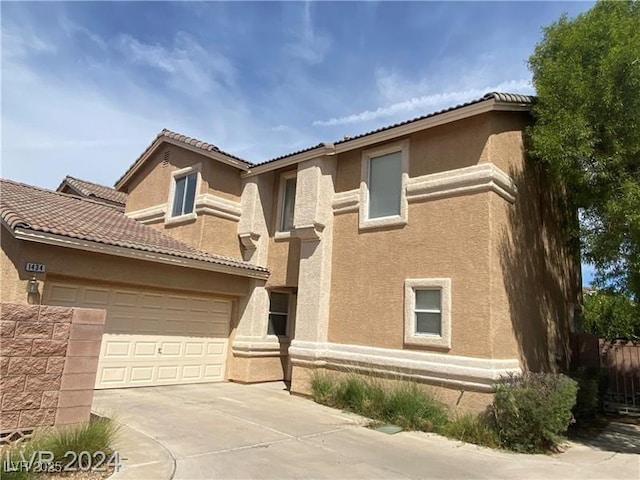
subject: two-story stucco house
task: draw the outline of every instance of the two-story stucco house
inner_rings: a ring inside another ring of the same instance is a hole
[[[317,369],[346,370],[416,380],[432,385],[444,401],[477,410],[490,402],[491,386],[501,375],[522,370],[555,369],[566,361],[573,310],[579,295],[579,266],[564,233],[573,216],[563,208],[561,192],[549,183],[543,168],[525,157],[523,141],[533,97],[493,93],[472,102],[330,144],[323,144],[255,165],[203,142],[163,130],[108,192],[68,176],[56,193],[7,181],[2,184],[2,300],[106,308],[107,318],[95,387],[114,388],[228,380],[240,382],[291,381],[291,392],[308,393],[309,374]],[[25,273],[24,262],[46,264],[46,273]],[[36,281],[39,291],[26,295],[25,284]]]

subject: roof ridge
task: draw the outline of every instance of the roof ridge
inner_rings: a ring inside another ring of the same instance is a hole
[[[124,193],[110,186],[83,179],[69,175],[66,175],[63,181],[67,179],[68,178],[81,182],[90,184],[96,186],[106,188],[120,193]]]
[[[35,190],[50,193],[72,199],[82,201],[89,202],[107,208],[112,209],[114,208],[102,202],[89,198],[57,191],[16,181],[9,179],[4,178],[0,178],[0,182],[12,183],[10,184],[26,187]]]

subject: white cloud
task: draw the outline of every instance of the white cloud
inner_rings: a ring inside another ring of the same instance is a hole
[[[30,29],[17,29],[11,25],[3,22],[2,29],[2,56],[8,58],[21,57],[25,57],[31,54],[53,54],[57,51],[54,45],[43,40]]]
[[[189,35],[183,32],[178,32],[174,38],[172,46],[168,48],[158,44],[149,44],[142,42],[130,35],[122,34],[115,40],[114,45],[129,62],[157,69],[167,74],[170,84],[174,87],[196,95],[207,93],[213,90],[220,84],[231,86],[235,80],[236,72],[235,68],[229,60],[218,52],[206,49]]]
[[[312,2],[306,1],[304,7],[301,23],[302,27],[301,31],[295,32],[297,38],[296,42],[287,44],[285,50],[291,55],[312,64],[322,63],[331,45],[330,38],[326,35],[321,34],[315,31],[312,13]]]
[[[480,88],[471,88],[463,90],[426,95],[415,97],[372,110],[368,110],[355,114],[323,120],[317,120],[313,122],[313,126],[332,126],[353,124],[371,121],[400,114],[409,114],[419,109],[443,107],[450,106],[477,98],[490,91],[504,91],[518,93],[534,93],[530,81],[522,79],[503,82],[497,85]],[[388,79],[379,85],[383,91],[383,96],[390,97],[396,97],[407,89],[397,82],[394,83],[392,79]]]

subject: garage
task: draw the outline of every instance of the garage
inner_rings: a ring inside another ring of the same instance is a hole
[[[44,304],[106,309],[107,313],[105,331],[102,341],[96,379],[96,389],[212,382],[224,381],[232,305],[231,300],[212,296],[130,287],[97,286],[66,282],[48,282],[44,295]]]

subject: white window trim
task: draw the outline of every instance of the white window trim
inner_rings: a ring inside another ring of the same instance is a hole
[[[290,341],[293,336],[293,331],[292,331],[295,318],[296,306],[296,295],[290,291],[278,290],[269,290],[269,302],[271,293],[276,293],[288,295],[288,307],[286,333],[285,337],[266,333],[266,338],[270,340]],[[271,308],[269,303],[268,316],[272,313]],[[267,317],[267,331],[268,333],[269,321]],[[279,314],[283,312],[275,312]]]
[[[285,192],[286,180],[297,177],[297,171],[292,171],[281,174],[280,177],[278,199],[278,203],[277,220],[275,236],[276,239],[287,239],[292,237],[292,230],[281,230],[284,212]],[[297,184],[296,186],[296,197],[297,195]],[[294,206],[295,204],[295,198],[294,200]]]
[[[408,220],[408,213],[407,190],[409,163],[409,151],[410,143],[407,138],[406,140],[382,146],[378,148],[365,150],[362,154],[361,167],[360,197],[359,208],[359,229],[368,229],[392,226],[406,225]],[[400,214],[391,216],[369,219],[369,190],[368,186],[369,182],[370,164],[370,159],[376,157],[401,151],[401,185]]]
[[[201,187],[201,163],[188,167],[176,170],[171,173],[171,178],[170,182],[169,195],[167,203],[167,208],[165,214],[165,225],[179,224],[197,219],[196,207],[196,203]],[[194,209],[192,213],[176,216],[172,216],[173,206],[175,198],[176,179],[190,174],[195,172],[197,174],[196,181],[196,185],[194,201]]]
[[[411,345],[451,349],[451,278],[421,278],[419,279],[405,279],[404,318],[404,344]],[[438,289],[441,293],[441,335],[421,334],[416,332],[415,303],[415,291],[421,289]]]

